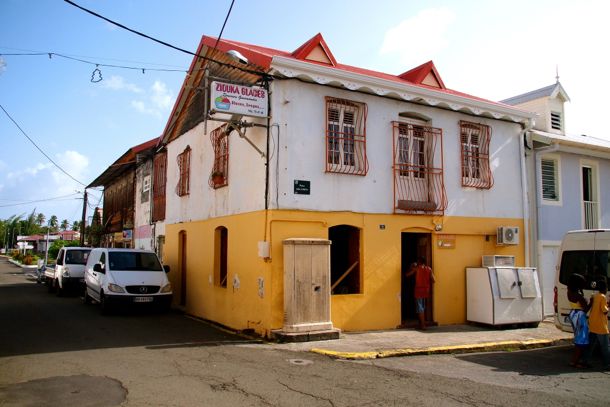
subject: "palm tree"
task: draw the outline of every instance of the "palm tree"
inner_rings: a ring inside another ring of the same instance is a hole
[[[63,219],[61,223],[60,228],[62,231],[66,231],[69,226],[69,221],[67,219]]]
[[[49,221],[50,226],[52,230],[56,231],[57,229],[58,223],[58,219],[56,215],[52,215]]]
[[[79,231],[80,229],[80,221],[74,221],[71,228],[73,232],[74,231]]]
[[[38,213],[36,216],[36,222],[41,228],[44,223],[45,223],[46,219],[45,215],[42,213]]]

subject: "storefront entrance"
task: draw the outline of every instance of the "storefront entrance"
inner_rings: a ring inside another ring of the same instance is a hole
[[[426,264],[432,267],[431,233],[417,233],[403,232],[401,235],[401,327],[418,327],[417,315],[415,311],[414,286],[415,276],[405,277],[411,265],[421,256],[426,259]],[[432,295],[426,306],[426,320],[428,325],[434,325],[433,320]]]

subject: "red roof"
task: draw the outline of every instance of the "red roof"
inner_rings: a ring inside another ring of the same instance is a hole
[[[446,88],[437,70],[432,61],[427,62],[400,75],[394,75],[362,68],[338,63],[335,59],[321,34],[318,34],[291,52],[284,51],[270,48],[226,39],[221,39],[216,45],[217,39],[213,37],[203,36],[199,48],[206,46],[212,48],[216,46],[220,51],[225,52],[232,50],[236,50],[246,56],[251,64],[255,64],[266,70],[270,70],[273,57],[278,56],[326,66],[332,69],[360,74],[372,77],[434,90],[442,93],[494,104],[501,106],[507,106],[505,104],[478,97],[461,92]],[[322,63],[306,59],[309,52],[319,44],[332,62],[332,65]],[[430,72],[434,75],[441,87],[441,89],[421,83]]]

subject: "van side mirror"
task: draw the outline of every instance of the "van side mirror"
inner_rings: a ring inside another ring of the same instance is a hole
[[[98,272],[103,274],[105,273],[100,263],[97,263],[93,265],[93,271]]]
[[[163,270],[164,268],[165,273],[169,273],[170,271],[170,266],[168,265],[163,265]]]

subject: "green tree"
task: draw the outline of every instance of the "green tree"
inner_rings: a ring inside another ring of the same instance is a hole
[[[39,232],[39,227],[37,223],[37,217],[34,209],[26,218],[20,221],[21,230],[20,234],[26,236],[35,234]]]
[[[75,221],[72,223],[71,230],[74,231],[79,231],[81,226],[81,222],[79,221]]]
[[[50,219],[49,218],[49,223],[52,231],[57,231],[58,223],[58,219],[56,215],[52,215]]]
[[[41,227],[45,224],[46,220],[46,218],[44,214],[42,213],[38,213],[36,216],[36,223],[37,223],[39,227]]]
[[[60,225],[60,229],[63,231],[66,231],[69,226],[69,221],[66,219],[62,220],[62,221]]]
[[[60,239],[53,241],[49,248],[48,255],[49,259],[56,259],[58,253],[61,248],[65,246],[67,247],[70,246],[79,246],[79,242],[77,241],[69,241],[59,240]]]
[[[103,233],[103,228],[100,216],[98,211],[96,210],[93,215],[91,226],[87,227],[86,234],[87,240],[90,246],[95,247],[99,247],[101,242],[101,238]]]

